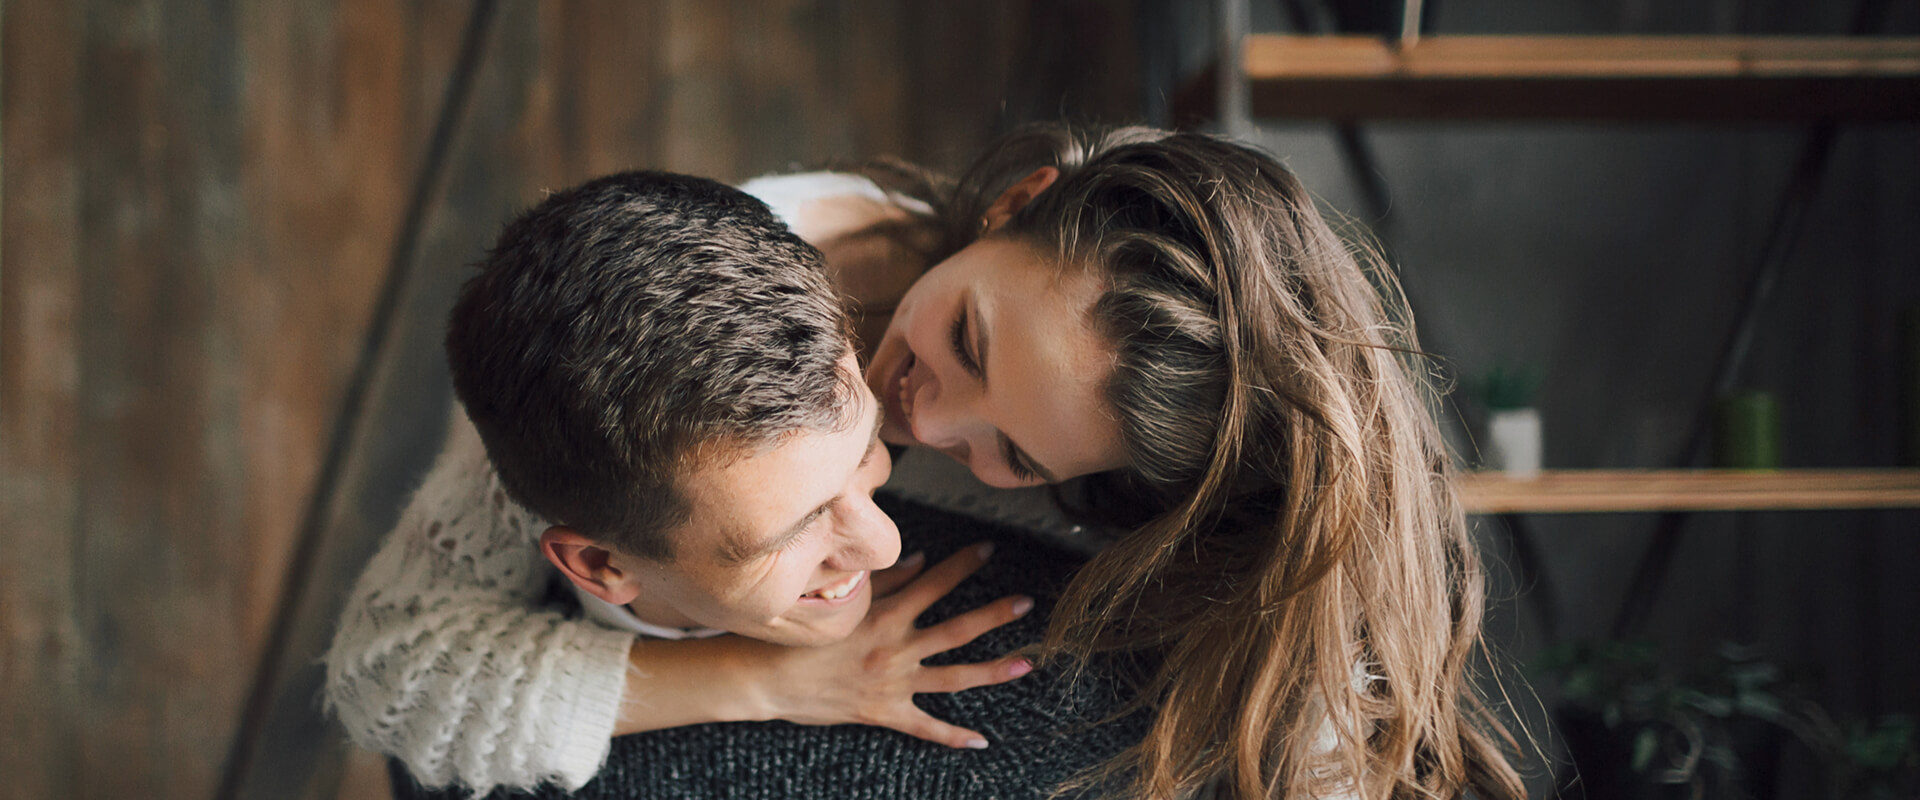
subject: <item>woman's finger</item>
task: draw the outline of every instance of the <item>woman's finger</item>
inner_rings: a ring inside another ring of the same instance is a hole
[[[1029,597],[1017,595],[1001,599],[922,630],[913,640],[910,652],[918,658],[924,658],[963,646],[986,632],[1018,619],[1030,612],[1035,602]]]
[[[933,566],[888,598],[888,609],[902,609],[907,616],[916,617],[933,603],[953,590],[961,582],[985,564],[993,549],[992,543],[982,543],[964,548]]]
[[[984,686],[1006,683],[1031,673],[1033,669],[1032,662],[1024,657],[1013,656],[983,663],[925,668],[914,681],[915,693],[954,693]]]
[[[989,745],[984,736],[976,732],[940,721],[910,703],[901,703],[903,707],[896,718],[875,722],[880,726],[890,728],[917,738],[958,749],[984,749]]]
[[[916,552],[899,560],[891,567],[872,573],[870,579],[875,599],[886,597],[897,591],[921,573],[925,563],[925,552]]]

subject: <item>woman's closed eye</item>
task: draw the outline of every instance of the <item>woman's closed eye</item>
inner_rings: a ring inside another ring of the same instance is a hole
[[[974,349],[975,340],[970,331],[968,306],[962,303],[950,326],[949,343],[954,356],[968,374],[986,384],[986,376]],[[1044,476],[1030,464],[1024,453],[1003,433],[998,433],[999,449],[1011,475],[1022,483],[1046,482]]]
[[[968,318],[966,306],[962,305],[950,326],[950,345],[956,359],[968,374],[984,382],[984,371],[969,349],[970,338],[968,334]]]
[[[1025,483],[1040,481],[1044,482],[1044,478],[1032,467],[1027,463],[1024,456],[1011,440],[1002,435],[1000,439],[1002,453],[1014,477]]]

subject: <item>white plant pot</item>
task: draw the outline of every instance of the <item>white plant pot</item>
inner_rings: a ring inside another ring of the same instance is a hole
[[[1489,468],[1501,471],[1511,477],[1530,478],[1540,474],[1542,459],[1542,429],[1540,415],[1534,407],[1492,411],[1488,421],[1488,438],[1486,450]]]

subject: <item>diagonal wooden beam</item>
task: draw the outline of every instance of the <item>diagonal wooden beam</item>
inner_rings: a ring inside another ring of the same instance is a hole
[[[390,256],[388,272],[373,311],[359,357],[342,398],[321,468],[283,579],[266,646],[261,654],[225,763],[216,799],[296,797],[299,793],[290,789],[306,779],[298,770],[265,774],[256,768],[266,740],[273,735],[274,720],[313,718],[313,687],[289,687],[288,667],[296,627],[307,611],[305,602],[318,551],[331,521],[355,442],[361,439],[372,389],[398,327],[402,300],[415,272],[417,250],[423,229],[442,195],[446,164],[461,127],[497,13],[497,0],[475,0],[464,29],[460,52],[448,81],[428,146]]]

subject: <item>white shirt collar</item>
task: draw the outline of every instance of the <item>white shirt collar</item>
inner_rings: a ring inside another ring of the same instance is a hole
[[[640,619],[624,606],[616,606],[582,590],[569,581],[569,587],[574,593],[588,617],[614,628],[633,632],[647,637],[672,640],[708,638],[728,633],[722,630],[710,628],[681,629],[652,624]]]

